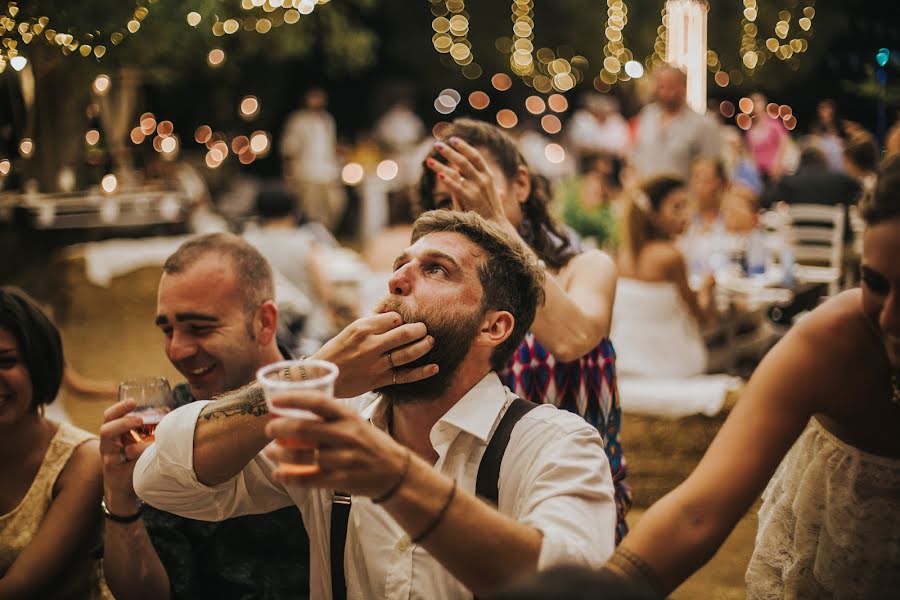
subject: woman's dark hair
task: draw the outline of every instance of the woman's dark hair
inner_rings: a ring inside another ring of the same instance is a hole
[[[885,159],[881,164],[878,170],[876,184],[872,192],[866,195],[860,204],[861,214],[867,225],[874,225],[900,216],[900,155],[895,154]]]
[[[61,338],[57,329],[32,298],[19,288],[3,285],[0,289],[0,328],[9,331],[16,340],[20,357],[30,376],[33,396],[31,409],[36,412],[39,406],[51,403],[55,399],[63,378],[64,362]]]
[[[560,269],[577,253],[564,230],[549,214],[548,206],[551,196],[549,186],[546,179],[531,174],[531,192],[523,205],[523,222],[519,228],[519,233],[540,258],[552,269]],[[528,166],[513,140],[498,128],[485,122],[468,119],[457,119],[439,135],[442,140],[456,137],[481,150],[486,150],[497,163],[507,179],[515,177],[519,168]],[[419,182],[419,199],[421,212],[436,209],[433,197],[437,175],[423,164],[423,174]],[[428,157],[446,164],[447,160],[434,150]]]
[[[668,239],[668,235],[661,229],[657,223],[656,215],[664,201],[671,193],[686,186],[685,180],[674,175],[660,175],[644,180],[637,189],[630,192],[630,200],[626,207],[624,218],[623,244],[630,251],[632,256],[636,259],[644,245],[651,240]]]

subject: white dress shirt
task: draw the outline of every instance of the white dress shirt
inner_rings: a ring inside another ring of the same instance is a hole
[[[525,415],[514,428],[499,473],[499,511],[543,533],[538,567],[544,569],[561,564],[576,564],[597,568],[613,553],[616,516],[612,479],[600,434],[580,417],[544,404]],[[329,544],[332,491],[282,485],[272,479],[273,462],[261,452],[235,478],[211,488],[198,482],[192,464],[194,426],[205,403],[197,401],[171,412],[156,429],[156,442],[146,450],[135,466],[134,481],[136,492],[146,502],[158,508],[193,519],[216,521],[247,514],[265,513],[293,504],[299,507],[310,538],[310,596],[315,600],[331,598]],[[381,506],[375,505],[366,497],[354,497],[350,514],[344,564],[349,599],[470,599],[473,595],[419,545],[411,543],[409,536]],[[434,468],[448,477],[455,478],[460,488],[474,494],[477,471],[486,445],[514,395],[502,385],[495,372],[484,377],[433,426],[429,437],[439,457]],[[368,394],[346,401],[375,426],[386,429],[386,405],[377,394]]]

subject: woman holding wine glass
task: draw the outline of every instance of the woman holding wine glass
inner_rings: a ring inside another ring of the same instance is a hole
[[[0,598],[39,598],[102,597],[98,565],[89,556],[99,541],[100,515],[96,508],[101,496],[102,482],[98,445],[94,436],[67,423],[58,423],[44,417],[44,407],[55,399],[63,376],[64,365],[60,333],[33,300],[19,289],[0,286],[0,480],[3,484],[0,488]]]

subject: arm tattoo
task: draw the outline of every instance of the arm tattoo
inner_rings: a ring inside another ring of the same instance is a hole
[[[244,415],[257,417],[264,416],[268,413],[264,392],[261,386],[255,382],[251,384],[217,397],[201,411],[200,417],[208,421],[212,419]]]

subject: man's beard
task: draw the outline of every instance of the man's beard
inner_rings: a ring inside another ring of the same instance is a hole
[[[398,368],[409,368],[432,364],[437,364],[439,368],[438,373],[420,381],[388,385],[374,390],[392,404],[400,404],[419,401],[431,401],[440,397],[448,388],[460,364],[467,354],[478,331],[483,317],[483,311],[477,310],[468,315],[449,315],[433,310],[412,311],[403,306],[398,298],[389,295],[376,308],[376,312],[393,311],[399,313],[405,323],[423,322],[434,341],[432,349],[423,356]]]

